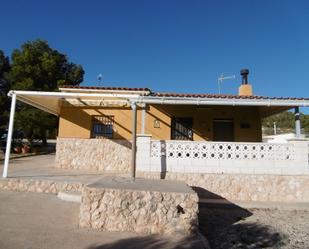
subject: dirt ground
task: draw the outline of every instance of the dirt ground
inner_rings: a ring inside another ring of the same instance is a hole
[[[168,249],[177,249],[202,248],[202,244],[193,237],[184,238],[180,240],[156,236],[140,236],[130,233],[102,232],[89,231],[78,227],[78,220],[79,204],[61,201],[54,195],[5,191],[0,191],[0,248],[7,249],[120,249],[157,249],[161,248]],[[244,209],[235,205],[231,208],[212,204],[201,204],[200,209],[200,215],[199,219],[201,232],[206,236],[212,249],[248,249],[268,248],[299,249],[309,249],[309,211],[257,209]]]
[[[202,244],[199,238],[195,237],[179,238],[172,238],[156,236],[143,236],[131,233],[107,232],[99,232],[82,229],[78,227],[78,222],[79,204],[62,201],[58,199],[55,195],[34,193],[6,191],[0,191],[0,249],[157,249],[161,248],[166,249],[185,249],[194,248],[198,249],[202,248]]]
[[[241,208],[237,206],[223,208],[219,206],[214,206],[203,204],[200,208],[200,223],[202,232],[207,238],[212,249],[245,249],[271,248],[294,249],[309,249],[309,211],[295,210],[246,209]]]

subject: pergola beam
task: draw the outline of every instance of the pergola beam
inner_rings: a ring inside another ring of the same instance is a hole
[[[47,97],[66,98],[92,98],[96,98],[98,99],[106,97],[115,98],[136,98],[140,96],[136,94],[130,94],[110,93],[80,93],[60,92],[54,92],[34,91],[11,91],[7,94],[10,96],[13,94],[27,96],[43,96]]]

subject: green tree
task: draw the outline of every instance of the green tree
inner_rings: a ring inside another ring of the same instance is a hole
[[[262,123],[265,130],[267,134],[272,134],[273,132],[273,123],[275,122],[279,132],[290,132],[294,130],[295,128],[295,117],[293,112],[286,111],[263,119]],[[302,113],[300,115],[301,126],[304,130],[306,134],[309,133],[309,115],[306,115]]]
[[[15,89],[30,90],[36,90],[49,91],[57,89],[60,85],[64,84],[79,85],[83,80],[84,71],[81,65],[77,65],[68,61],[67,56],[49,47],[48,42],[41,40],[36,40],[31,42],[27,42],[19,49],[14,50],[12,54],[12,67],[8,77],[12,83],[12,87]]]
[[[10,71],[10,67],[9,58],[5,56],[4,52],[0,49],[0,128],[4,128],[6,126],[7,122],[9,105],[9,100],[7,94],[7,93],[9,89],[10,88],[9,83],[6,79],[6,74]]]
[[[13,51],[11,59],[11,69],[7,75],[7,78],[11,85],[11,89],[18,90],[52,91],[56,91],[58,87],[64,84],[79,85],[83,80],[84,71],[81,65],[77,65],[71,62],[69,62],[67,56],[51,48],[46,41],[40,40],[25,42],[20,48]],[[57,121],[56,117],[44,112],[24,104],[18,103],[16,107],[16,122],[15,126],[17,130],[22,130],[30,143],[32,143],[33,139],[40,139],[46,144],[46,135],[47,131],[54,131],[56,127]]]

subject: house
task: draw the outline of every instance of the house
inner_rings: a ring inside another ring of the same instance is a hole
[[[137,109],[137,130],[142,134],[150,134],[153,139],[164,140],[214,141],[247,142],[262,142],[261,122],[262,118],[293,108],[289,105],[273,105],[269,106],[269,102],[281,99],[275,99],[253,96],[252,87],[247,83],[247,73],[239,90],[239,95],[195,94],[161,93],[153,92],[147,88],[90,87],[80,86],[62,86],[59,90],[64,93],[105,94],[114,94],[115,98],[107,100],[101,99],[69,99],[62,101],[59,116],[59,138],[101,138],[131,140],[132,120],[130,99],[139,98]],[[128,98],[120,103],[118,98]],[[148,105],[147,100],[152,100]],[[258,105],[253,105],[255,100]]]
[[[159,93],[146,88],[97,87],[81,86],[72,86],[68,85],[60,87],[58,92],[11,91],[12,103],[10,121],[10,127],[12,131],[16,99],[53,114],[59,116],[59,128],[57,142],[55,166],[60,168],[87,169],[111,172],[131,172],[131,176],[139,175],[164,174],[164,178],[182,175],[179,179],[185,179],[190,174],[253,174],[298,175],[309,174],[308,161],[308,142],[300,139],[295,139],[288,142],[271,144],[262,142],[261,127],[262,118],[291,109],[295,109],[296,137],[300,137],[299,107],[309,106],[309,98],[282,98],[257,96],[253,94],[252,86],[248,82],[248,70],[241,70],[242,82],[239,88],[239,95]],[[8,154],[6,158],[3,176],[7,176],[8,160]]]

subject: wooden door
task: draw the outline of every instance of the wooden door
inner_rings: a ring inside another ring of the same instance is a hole
[[[216,141],[234,141],[234,121],[231,119],[226,119],[222,120],[218,119],[213,121],[213,140]]]

